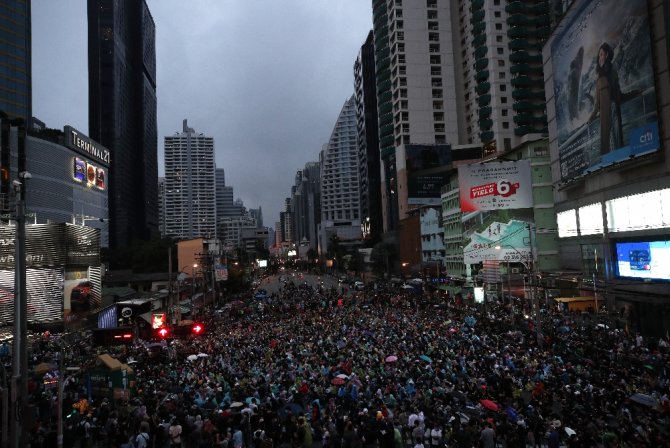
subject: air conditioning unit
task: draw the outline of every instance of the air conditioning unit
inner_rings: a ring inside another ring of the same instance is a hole
[[[519,274],[520,273],[520,269],[518,268],[511,268],[511,273],[515,274]]]

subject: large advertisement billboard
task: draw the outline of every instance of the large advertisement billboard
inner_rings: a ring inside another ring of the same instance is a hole
[[[503,161],[459,166],[458,171],[461,211],[466,212],[486,210],[529,208],[533,206],[531,173],[529,160],[520,160],[518,161]]]
[[[61,269],[26,269],[27,317],[28,323],[45,322],[56,322],[63,320],[63,273]],[[0,273],[0,320],[6,324],[13,323],[14,317],[14,271],[3,269]]]
[[[625,160],[656,151],[660,148],[647,0],[576,0],[564,18],[551,44],[557,134],[561,178],[566,181],[576,177]]]

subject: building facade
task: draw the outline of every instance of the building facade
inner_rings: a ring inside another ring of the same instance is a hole
[[[383,225],[381,199],[379,137],[375,65],[374,42],[374,34],[370,32],[358,55],[354,67],[354,79],[358,141],[360,182],[360,207],[364,238],[377,238],[382,234]]]
[[[26,168],[33,178],[26,182],[26,208],[34,224],[69,223],[100,229],[100,246],[104,248],[109,247],[108,215],[108,200],[110,172],[110,151],[70,126],[65,126],[63,134],[51,134],[46,138],[41,138],[39,133],[34,136],[28,136],[26,143]]]
[[[110,248],[127,247],[133,239],[147,240],[158,233],[158,173],[157,150],[155,24],[145,1],[130,2],[110,0],[88,0],[89,136],[112,151],[109,200],[110,216]]]
[[[599,304],[628,317],[629,327],[649,334],[664,335],[670,328],[670,315],[667,262],[662,262],[670,244],[670,162],[668,155],[670,145],[670,95],[666,89],[670,51],[667,41],[667,30],[670,26],[670,5],[660,0],[644,0],[591,2],[575,0],[568,7],[543,49],[543,57],[549,128],[549,144],[562,269],[578,271],[579,288],[582,293],[595,295]],[[601,78],[617,73],[620,101],[606,101],[607,83]],[[585,29],[598,31],[588,35],[583,34]]]
[[[0,3],[0,27],[3,31],[0,35],[0,58],[3,62],[3,67],[0,73],[0,112],[4,112],[10,119],[23,119],[25,125],[29,126],[32,110],[31,42],[31,0],[7,0]]]
[[[308,162],[303,169],[297,172],[291,200],[295,219],[295,240],[301,243],[306,242],[309,247],[316,250],[318,246],[318,240],[317,229],[320,218],[320,166],[318,162]]]
[[[359,241],[362,235],[360,217],[359,175],[357,140],[356,105],[353,94],[344,104],[333,130],[329,141],[324,147],[320,154],[321,184],[321,217],[319,231],[319,254],[327,251],[329,235],[333,234],[328,228],[337,228],[341,241],[345,238],[350,241]],[[345,231],[345,227],[351,229]]]
[[[214,151],[214,139],[201,133],[196,133],[194,129],[188,127],[187,120],[183,120],[183,132],[165,138],[165,200],[166,204],[165,217],[166,235],[184,239],[189,239],[199,237],[214,238],[216,234],[216,192]]]

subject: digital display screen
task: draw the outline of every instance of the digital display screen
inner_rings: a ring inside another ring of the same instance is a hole
[[[617,276],[621,277],[663,280],[670,280],[670,240],[660,241],[622,242],[616,243]]]

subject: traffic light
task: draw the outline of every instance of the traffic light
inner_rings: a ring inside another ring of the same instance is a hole
[[[162,327],[157,329],[156,333],[159,339],[166,339],[170,334],[169,330],[165,327]]]
[[[199,336],[205,333],[205,328],[203,324],[199,323],[194,323],[191,328],[191,331],[194,336]]]
[[[93,329],[93,346],[120,345],[131,344],[134,340],[134,334],[132,328],[126,327],[118,327],[114,328]]]

